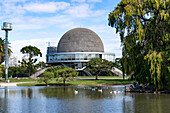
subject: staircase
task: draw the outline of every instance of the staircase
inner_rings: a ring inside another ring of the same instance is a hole
[[[83,71],[89,76],[94,76],[88,71]]]
[[[115,73],[117,76],[123,76],[123,72],[117,68],[115,67],[114,66],[111,70],[111,72]]]
[[[34,74],[33,74],[29,77],[33,79],[36,78],[42,74],[43,72],[49,68],[51,67],[46,67],[48,68],[45,68],[39,71]]]

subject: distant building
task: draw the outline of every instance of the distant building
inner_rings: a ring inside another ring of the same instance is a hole
[[[9,67],[19,66],[18,65],[18,60],[17,56],[11,55],[9,58]]]
[[[25,55],[21,58],[27,62],[29,61],[29,56],[27,55]]]

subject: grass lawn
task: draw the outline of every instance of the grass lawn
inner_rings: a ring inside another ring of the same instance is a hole
[[[122,77],[114,76],[101,76],[97,77],[99,78],[99,80],[95,80],[95,76],[85,76],[81,77],[77,77],[74,79],[79,79],[81,80],[74,80],[66,82],[67,87],[69,85],[76,85],[74,86],[79,85],[112,85],[125,84],[129,84],[133,82],[134,81],[126,80],[127,79],[123,80]],[[11,81],[9,82],[36,82],[34,83],[28,83],[18,84],[18,86],[43,86],[46,84],[44,83],[39,83],[38,80],[40,79],[36,79],[26,78],[28,79],[21,78],[19,79],[13,78],[8,79]],[[57,83],[56,78],[53,78],[51,82],[50,81],[49,85],[63,85],[63,83],[62,82],[58,82]],[[5,82],[5,79],[1,79],[3,80],[0,80],[0,82]],[[82,80],[80,79],[82,78]]]
[[[93,79],[95,80],[75,80],[66,82],[66,84],[67,86],[72,85],[76,85],[74,86],[81,85],[90,85],[88,86],[93,85],[113,85],[126,84],[130,84],[134,81],[119,79],[107,79],[97,80]],[[45,84],[46,83],[41,83],[35,82],[37,83],[28,83],[18,84],[18,86],[44,86]],[[51,85],[56,85],[60,86],[64,84],[62,82],[56,83],[58,82],[54,79],[48,84]]]
[[[112,79],[116,78],[120,78],[120,79],[124,77],[122,76],[98,76],[99,79],[110,78],[114,78]],[[80,76],[75,78],[94,78],[95,80],[96,76]]]
[[[10,82],[31,82],[38,81],[38,79],[24,78],[18,78],[20,79],[14,78],[9,78]],[[104,78],[108,79],[106,78],[111,79],[115,79],[120,78],[120,79],[123,77],[115,76],[98,76],[99,79],[106,79]],[[82,77],[78,76],[80,77],[75,77],[75,79],[82,79],[80,78],[84,79],[82,78],[87,79],[90,78],[88,79],[93,79],[94,78],[95,80],[95,76],[80,76]],[[0,80],[0,82],[5,82],[5,79],[1,79],[3,80]],[[55,78],[53,81],[56,80]]]

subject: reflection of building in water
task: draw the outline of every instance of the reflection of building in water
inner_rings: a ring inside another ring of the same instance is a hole
[[[57,47],[48,47],[47,50],[46,61],[47,59],[47,64],[56,65],[64,65],[74,68],[79,71],[85,70],[84,69],[83,65],[93,58],[100,58],[108,60],[114,62],[115,54],[113,53],[105,53],[104,51],[104,47],[102,41],[98,35],[94,32],[91,30],[84,28],[75,28],[65,33],[61,38],[59,42]]]
[[[18,66],[18,61],[17,56],[11,55],[9,58],[9,67]]]

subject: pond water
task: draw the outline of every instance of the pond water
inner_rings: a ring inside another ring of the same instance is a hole
[[[10,87],[6,88],[0,87],[0,112],[3,113],[170,113],[170,94],[163,94],[157,95],[153,94],[125,93],[124,90],[124,86],[110,86],[108,87]]]

